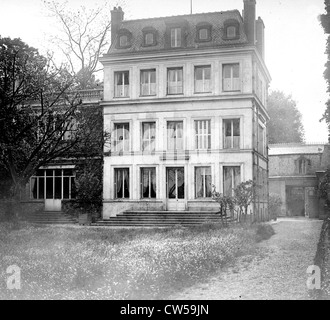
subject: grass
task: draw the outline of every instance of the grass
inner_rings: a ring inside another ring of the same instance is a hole
[[[220,225],[208,225],[192,228],[150,229],[119,229],[76,227],[40,227],[19,223],[0,223],[0,299],[165,299],[168,295],[205,279],[229,263],[234,262],[236,257],[254,252],[256,243],[259,239],[257,235],[258,226],[235,226],[222,229]],[[21,269],[21,290],[7,290],[6,281],[9,275],[5,272],[10,265],[18,265]]]

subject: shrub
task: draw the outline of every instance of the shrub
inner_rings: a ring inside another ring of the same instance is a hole
[[[267,240],[272,236],[276,233],[275,232],[272,226],[268,224],[259,224],[257,225],[256,234],[256,241],[259,242],[264,241],[262,240]]]

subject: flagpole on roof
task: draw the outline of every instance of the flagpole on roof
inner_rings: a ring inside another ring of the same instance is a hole
[[[192,14],[192,0],[190,0],[190,14]]]

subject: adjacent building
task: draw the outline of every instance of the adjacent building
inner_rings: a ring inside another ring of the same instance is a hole
[[[256,0],[244,0],[244,10],[242,15],[238,10],[135,20],[124,20],[124,13],[120,7],[112,10],[112,42],[108,53],[101,58],[104,69],[104,98],[101,104],[104,110],[104,128],[111,132],[111,145],[106,147],[104,157],[103,220],[127,210],[149,210],[186,211],[217,210],[217,204],[210,198],[213,188],[224,194],[232,194],[234,186],[251,178],[261,186],[258,196],[250,210],[257,214],[267,215],[268,191],[268,168],[267,123],[269,119],[266,103],[270,76],[264,61],[264,24],[261,18],[256,19]]]
[[[282,201],[281,212],[281,216],[290,216],[316,218],[323,218],[325,214],[324,200],[319,199],[317,191],[319,181],[329,164],[329,145],[322,143],[317,144],[292,143],[288,144],[273,144],[269,146],[269,190],[270,194],[276,194],[280,196]]]

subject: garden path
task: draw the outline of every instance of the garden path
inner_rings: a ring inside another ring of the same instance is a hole
[[[294,300],[309,299],[306,283],[308,277],[307,270],[308,266],[313,265],[313,261],[316,251],[322,225],[322,221],[318,220],[285,218],[281,218],[271,224],[276,232],[270,239],[263,241],[258,244],[258,254],[255,256],[243,256],[238,259],[233,266],[226,268],[210,279],[206,283],[198,284],[170,297],[170,299],[191,300],[235,300],[239,299],[250,300],[262,299],[273,300]]]

